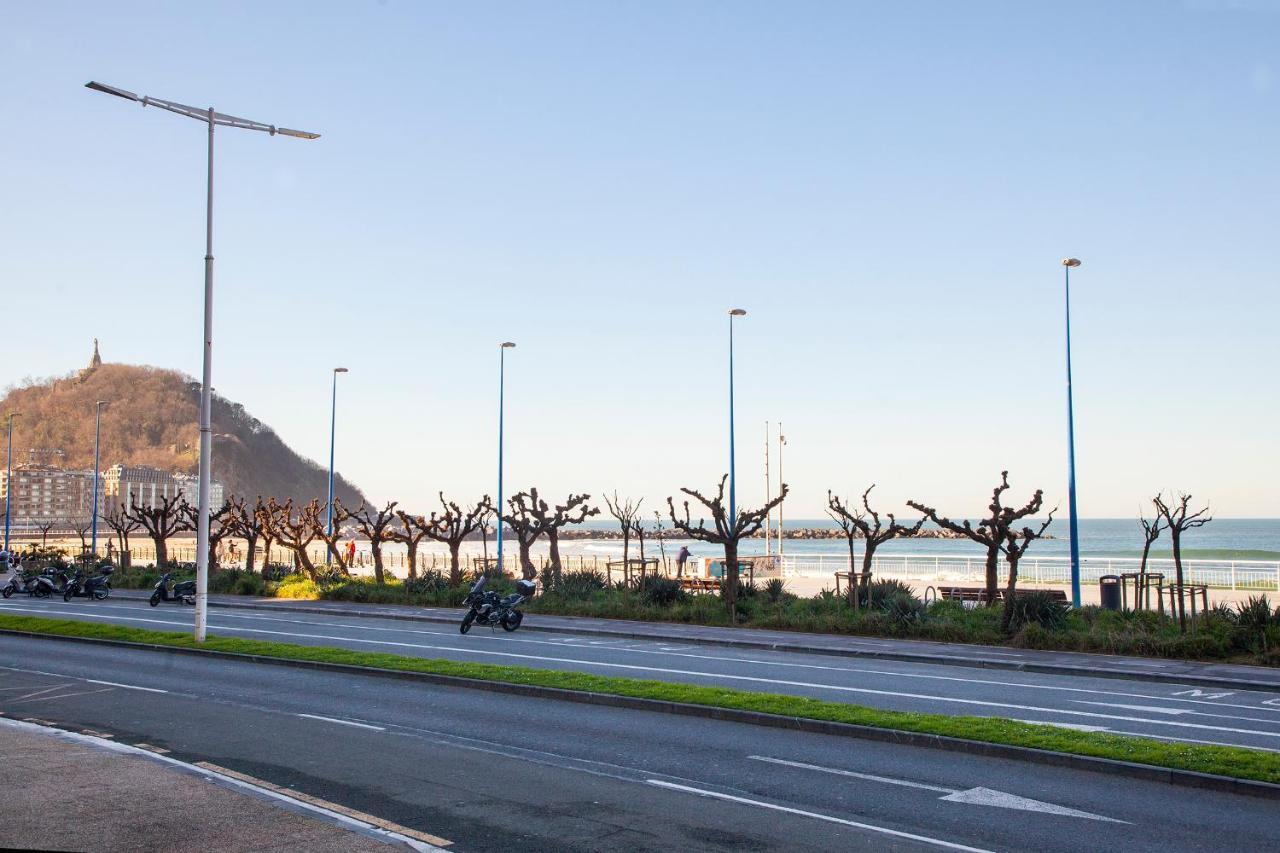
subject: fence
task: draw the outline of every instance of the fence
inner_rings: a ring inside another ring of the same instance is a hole
[[[984,557],[907,554],[873,556],[872,573],[879,577],[931,583],[946,582],[982,584],[985,580],[985,562]],[[1184,582],[1223,589],[1270,592],[1280,592],[1280,561],[1182,560]],[[1019,581],[1036,584],[1070,584],[1070,559],[1065,557],[1025,557],[1019,563]],[[834,555],[782,557],[784,576],[832,577],[834,573],[848,571],[849,557]],[[1081,557],[1080,574],[1082,583],[1095,582],[1102,576],[1137,572],[1142,561],[1138,558]],[[1172,582],[1176,571],[1172,558],[1147,560],[1147,572],[1162,573],[1166,583]],[[1007,580],[1007,565],[1002,558],[998,564],[1001,585]],[[860,568],[862,557],[858,555],[857,560]]]

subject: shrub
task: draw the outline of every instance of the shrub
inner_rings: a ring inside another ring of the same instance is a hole
[[[1011,631],[1015,632],[1029,624],[1035,624],[1050,630],[1058,630],[1066,627],[1067,617],[1067,604],[1054,598],[1048,591],[1037,590],[1024,593],[1016,593],[1011,602],[1006,602],[1006,607],[1012,610],[1009,623]]]
[[[450,586],[447,576],[438,571],[429,570],[414,578],[404,581],[403,586],[404,591],[408,596],[435,595],[447,590]]]
[[[679,601],[683,600],[686,595],[678,579],[650,575],[642,578],[638,590],[643,600],[648,604],[665,607],[673,605]]]
[[[786,583],[784,579],[780,578],[774,578],[768,580],[765,584],[764,591],[767,598],[770,602],[776,604],[781,601],[785,592]]]
[[[327,564],[316,567],[315,571],[316,585],[322,588],[328,586],[338,585],[346,582],[349,578],[341,569],[332,565]]]
[[[587,599],[596,593],[606,589],[608,584],[604,575],[597,571],[585,570],[564,573],[553,591],[566,598],[573,599]]]
[[[872,580],[862,602],[871,609],[883,609],[886,599],[896,595],[905,595],[914,599],[914,589],[901,581],[895,579]]]
[[[884,613],[892,624],[899,627],[911,625],[922,621],[925,613],[925,608],[922,602],[909,592],[897,590],[883,597],[877,609]]]

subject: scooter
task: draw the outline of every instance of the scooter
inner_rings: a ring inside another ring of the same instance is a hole
[[[86,579],[83,570],[77,570],[72,579],[68,581],[63,592],[63,599],[68,602],[74,597],[90,597],[95,600],[104,600],[109,596],[111,588],[109,579],[115,568],[108,565],[101,568],[100,574]]]
[[[23,570],[21,563],[15,560],[11,565],[12,574],[0,593],[6,600],[19,591],[31,595],[35,594],[36,576]]]
[[[463,603],[470,608],[461,621],[460,632],[465,635],[474,624],[495,626],[500,624],[505,631],[512,632],[518,629],[523,619],[523,613],[516,608],[524,602],[532,598],[536,591],[536,584],[529,580],[521,580],[516,583],[516,592],[504,598],[494,591],[486,591],[487,577],[481,576],[473,585]]]
[[[155,607],[162,601],[170,601],[195,606],[196,587],[194,579],[180,582],[175,584],[170,589],[170,581],[172,572],[165,572],[159,580],[149,600],[150,606]]]
[[[41,598],[54,596],[62,593],[68,582],[66,571],[50,565],[34,578],[34,588],[31,593],[36,597]]]

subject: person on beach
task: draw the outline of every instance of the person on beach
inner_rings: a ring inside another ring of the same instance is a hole
[[[682,576],[687,561],[690,555],[690,552],[687,546],[682,546],[679,550],[676,557],[678,570],[678,576]]]
[[[348,566],[353,566],[356,553],[356,544],[353,540],[349,540],[347,546],[347,562]]]

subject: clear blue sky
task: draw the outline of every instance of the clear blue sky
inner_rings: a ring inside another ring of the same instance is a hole
[[[5,82],[0,158],[0,267],[5,325],[0,385],[81,367],[97,335],[107,360],[170,366],[198,376],[205,139],[198,123],[87,91],[88,79],[324,135],[315,143],[228,130],[218,135],[215,385],[316,460],[327,456],[329,367],[342,364],[338,467],[372,494],[422,508],[439,487],[465,498],[494,489],[498,341],[517,340],[508,371],[508,486],[643,495],[652,508],[683,484],[709,487],[726,468],[726,308],[747,307],[738,335],[739,475],[741,500],[759,501],[764,420],[785,421],[791,517],[819,516],[827,488],[854,494],[873,481],[886,509],[913,496],[956,514],[978,513],[1002,467],[1021,495],[1039,486],[1066,508],[1061,257],[1085,260],[1073,282],[1080,504],[1083,516],[1129,516],[1157,488],[1189,489],[1223,516],[1280,516],[1277,297],[1280,192],[1280,6],[1271,2],[1177,3],[527,2],[5,3],[0,24],[0,76]]]

